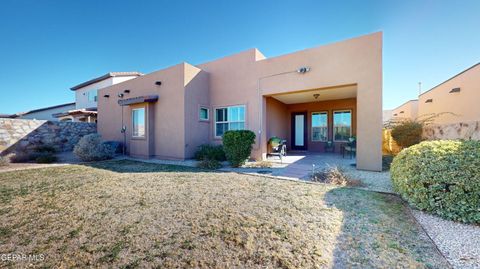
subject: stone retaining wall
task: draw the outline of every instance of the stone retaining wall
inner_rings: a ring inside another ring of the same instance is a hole
[[[451,139],[479,140],[480,140],[480,121],[475,121],[471,122],[463,122],[450,124],[440,125],[429,125],[424,127],[423,136],[428,140]]]
[[[41,120],[11,119],[6,119],[0,118],[0,154],[5,154],[11,152],[22,150],[27,152],[32,150],[39,145],[50,145],[54,147],[60,152],[73,150],[74,145],[78,142],[81,137],[88,134],[96,133],[96,123],[70,122],[56,122]]]

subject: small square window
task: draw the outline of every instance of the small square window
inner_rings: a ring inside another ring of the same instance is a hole
[[[209,119],[209,109],[204,107],[201,107],[199,111],[199,119],[204,121],[208,121]]]

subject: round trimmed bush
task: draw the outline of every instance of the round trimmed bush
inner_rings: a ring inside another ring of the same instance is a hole
[[[252,149],[256,136],[254,132],[247,130],[234,130],[230,131],[226,131],[223,136],[223,148],[227,159],[233,167],[238,167],[244,164],[246,160],[250,157]]]
[[[402,150],[394,159],[391,166],[391,176],[394,189],[414,207],[440,216],[444,218],[469,223],[480,223],[480,141],[460,141],[445,140],[441,141],[426,141]]]

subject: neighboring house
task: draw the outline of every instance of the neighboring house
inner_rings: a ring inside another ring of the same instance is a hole
[[[57,113],[75,108],[75,103],[68,103],[66,104],[56,105],[54,106],[37,109],[25,112],[17,113],[9,116],[9,118],[27,119],[46,120],[55,121],[59,120],[55,117],[53,115]]]
[[[383,110],[383,123],[387,123],[388,122],[392,119],[393,115],[393,110]]]
[[[228,130],[248,129],[254,131],[257,136],[251,156],[257,159],[264,158],[267,152],[267,142],[270,137],[275,136],[287,139],[289,149],[312,152],[323,152],[326,141],[334,141],[337,151],[352,135],[357,137],[357,169],[381,171],[382,165],[382,33],[375,33],[348,40],[267,59],[258,49],[252,49],[220,59],[197,65],[183,63],[98,90],[98,132],[107,140],[125,141],[128,153],[135,157],[183,159],[192,158],[199,145],[206,143],[221,143],[223,133]]]
[[[416,120],[419,115],[419,102],[416,98],[415,100],[410,100],[404,103],[396,108],[391,110],[392,119],[403,119]]]
[[[75,107],[71,109],[61,111],[55,115],[59,120],[64,121],[96,122],[97,118],[97,110],[98,90],[112,85],[136,78],[142,75],[142,73],[136,72],[111,72],[104,75],[82,83],[71,88],[72,91],[75,91]]]
[[[474,121],[480,121],[480,63],[478,63],[447,80],[427,91],[423,93],[419,96],[419,115],[423,117],[439,113],[450,112],[442,115],[435,119],[435,124],[444,124]]]

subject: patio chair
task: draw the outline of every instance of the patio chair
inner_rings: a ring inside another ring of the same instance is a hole
[[[273,137],[269,140],[268,144],[270,145],[271,151],[266,155],[274,156],[278,156],[280,159],[282,163],[283,161],[283,157],[286,156],[287,153],[286,140],[278,138],[279,137]]]
[[[352,158],[356,156],[356,140],[353,140],[353,141],[346,143],[343,147],[342,154],[343,158],[345,157],[345,153],[350,154],[350,158]]]
[[[324,146],[324,151],[326,152],[330,152],[334,153],[335,151],[335,143],[334,145],[333,141],[327,141]]]

